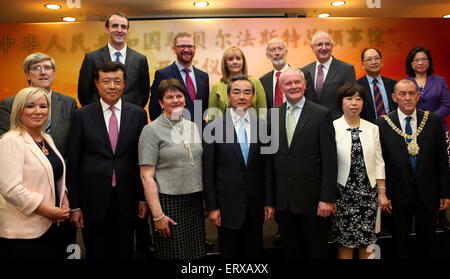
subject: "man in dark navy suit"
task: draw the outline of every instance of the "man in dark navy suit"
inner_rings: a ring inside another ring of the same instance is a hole
[[[177,57],[177,61],[176,61],[167,67],[156,71],[155,74],[154,81],[151,87],[151,95],[149,105],[150,120],[155,120],[161,113],[161,108],[158,102],[158,88],[161,81],[165,79],[174,78],[180,81],[186,88],[186,108],[190,113],[190,119],[194,122],[194,112],[198,114],[203,119],[203,114],[208,107],[209,93],[209,77],[207,73],[198,69],[192,65],[196,50],[195,42],[192,34],[184,32],[177,34],[174,39],[173,51]],[[201,101],[201,111],[194,111],[194,100]]]
[[[147,115],[144,109],[121,100],[126,78],[125,67],[121,62],[105,62],[98,67],[95,77],[95,83],[99,91],[100,99],[76,111],[71,121],[67,168],[67,184],[70,204],[73,209],[71,213],[71,222],[78,228],[83,228],[83,240],[86,247],[86,257],[95,259],[102,258],[132,258],[134,242],[134,232],[137,214],[141,219],[145,218],[148,209],[143,192],[138,162],[138,142],[141,131],[147,123]]]
[[[266,122],[250,112],[254,93],[254,86],[248,78],[242,75],[237,75],[230,80],[227,90],[231,109],[227,109],[225,115],[208,124],[213,126],[213,135],[215,140],[210,143],[205,138],[204,153],[204,193],[206,205],[211,221],[218,229],[221,257],[226,259],[245,258],[261,258],[263,254],[263,222],[270,219],[274,210],[274,205],[272,189],[272,159],[270,154],[264,154],[263,149],[265,145],[261,140],[261,126],[266,131]]]

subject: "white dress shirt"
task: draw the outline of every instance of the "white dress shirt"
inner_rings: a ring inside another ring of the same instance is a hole
[[[273,104],[275,104],[275,94],[277,79],[277,73],[280,72],[282,73],[291,67],[289,66],[291,65],[287,64],[279,71],[278,71],[274,69],[273,74],[273,94],[272,96]],[[286,99],[283,93],[282,92],[283,103],[286,102]]]
[[[236,135],[238,135],[240,127],[241,127],[240,120],[241,116],[238,115],[234,110],[234,108],[231,108],[230,111],[231,116],[235,129]],[[244,127],[246,132],[247,138],[248,146],[250,146],[250,141],[251,137],[250,132],[250,116],[248,110],[247,110],[243,116],[245,120],[244,123]]]
[[[121,54],[119,58],[120,62],[125,65],[126,58],[126,54],[127,46],[126,46],[119,51],[115,49],[108,43],[108,47],[111,59],[111,61],[116,61],[116,52],[120,52]]]
[[[412,133],[415,134],[417,129],[417,110],[413,110],[415,111],[410,115],[407,115],[402,112],[401,111],[399,108],[397,108],[399,120],[401,127],[402,131],[406,134],[405,128],[406,124],[406,117],[410,116],[413,118],[410,120],[410,124],[412,129]]]
[[[111,107],[107,104],[100,98],[100,102],[101,104],[105,122],[108,133],[109,133],[109,121],[112,114],[112,112],[109,107]],[[117,103],[114,105],[116,118],[117,118],[118,126],[118,132],[120,132],[120,127],[121,111],[121,107],[122,103],[120,98]]]
[[[333,57],[331,55],[329,59],[327,62],[323,63],[322,62],[323,67],[322,69],[324,74],[323,79],[323,83],[325,83],[326,77],[332,61]],[[316,60],[315,72],[314,85],[314,89],[316,85],[316,84],[318,69],[320,64],[321,64],[320,62]]]

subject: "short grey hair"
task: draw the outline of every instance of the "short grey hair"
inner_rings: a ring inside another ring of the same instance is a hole
[[[332,37],[330,34],[324,31],[317,31],[317,32],[313,34],[311,44],[315,44],[314,43],[316,39],[319,35],[325,35],[329,37],[332,44],[334,44]]]
[[[284,47],[284,49],[288,50],[287,49],[287,44],[285,43],[286,42],[278,38],[272,38],[267,44],[265,50],[266,50],[266,54],[270,53],[269,52],[269,45],[273,43],[274,41],[278,41],[282,42],[282,43]]]
[[[280,82],[281,85],[283,83],[282,79],[285,73],[292,71],[295,71],[300,73],[302,77],[303,81],[305,81],[305,76],[303,72],[299,69],[295,67],[289,67],[289,68],[281,73],[279,78]]]
[[[40,62],[43,61],[49,60],[50,61],[54,71],[55,69],[56,71],[56,66],[55,61],[52,57],[46,54],[39,52],[35,52],[37,53],[33,53],[26,57],[23,63],[23,69],[25,74],[29,73],[30,67],[32,65]]]

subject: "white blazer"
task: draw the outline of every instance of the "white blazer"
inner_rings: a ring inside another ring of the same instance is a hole
[[[36,238],[42,235],[48,230],[52,223],[49,219],[34,213],[42,201],[50,205],[55,204],[55,190],[52,165],[28,133],[24,132],[21,136],[19,132],[14,132],[6,135],[0,140],[0,237],[12,239],[31,239]],[[63,175],[57,183],[57,189],[61,198],[59,206],[61,206],[63,196],[66,191],[65,180],[65,167],[63,158],[58,151],[49,135],[44,135],[45,139],[63,163]]]
[[[378,126],[360,118],[360,125],[359,130],[363,131],[359,135],[363,151],[365,166],[372,188],[376,186],[376,179],[385,179],[385,164],[382,156],[382,152],[379,137],[379,131]],[[338,177],[337,182],[340,184],[345,186],[350,172],[351,160],[351,147],[352,145],[351,132],[347,130],[349,126],[344,117],[343,116],[333,122],[335,130],[338,165]]]

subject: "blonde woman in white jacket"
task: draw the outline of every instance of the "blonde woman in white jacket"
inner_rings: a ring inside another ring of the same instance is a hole
[[[333,237],[339,245],[338,250],[338,259],[352,259],[353,249],[358,249],[360,258],[370,258],[372,254],[366,247],[376,242],[375,227],[377,208],[377,203],[382,207],[388,206],[386,192],[384,162],[380,144],[378,127],[371,123],[360,118],[359,115],[362,109],[366,95],[365,89],[360,85],[353,83],[343,85],[338,89],[337,96],[338,105],[342,108],[343,116],[333,122],[335,128],[338,164],[338,187],[336,216],[332,219],[332,231]]]

